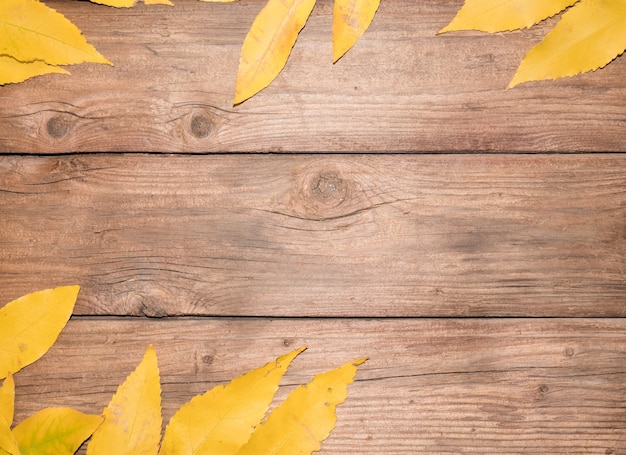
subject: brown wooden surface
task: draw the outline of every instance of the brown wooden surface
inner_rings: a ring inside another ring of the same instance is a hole
[[[0,304],[34,290],[75,283],[82,285],[75,314],[49,354],[17,374],[16,422],[46,406],[70,406],[97,414],[153,342],[162,372],[164,416],[167,420],[184,401],[298,346],[310,346],[288,372],[276,400],[317,373],[367,355],[346,402],[338,410],[337,428],[323,445],[323,454],[626,454],[626,139],[626,60],[623,56],[599,72],[565,80],[528,84],[504,91],[524,53],[542,38],[555,21],[524,31],[505,34],[461,33],[435,36],[462,4],[462,0],[383,1],[370,30],[347,56],[331,65],[331,0],[319,1],[281,76],[257,97],[235,108],[232,101],[241,42],[264,0],[219,4],[177,0],[174,8],[158,6],[116,10],[81,1],[45,1],[68,16],[116,66],[80,65],[71,68],[72,77],[51,75],[0,88]]]
[[[589,154],[564,156],[506,155],[385,156],[145,156],[4,157],[0,159],[0,229],[3,233],[0,266],[3,282],[0,295],[4,302],[31,291],[33,281],[43,288],[80,282],[85,291],[76,309],[77,314],[151,315],[338,316],[625,316],[626,283],[624,279],[626,199],[626,156]]]
[[[264,0],[245,0],[229,4],[207,4],[194,0],[176,0],[176,7],[154,6],[121,10],[97,6],[85,1],[47,0],[47,4],[65,13],[115,66],[81,65],[70,68],[73,76],[49,75],[0,89],[0,150],[25,153],[64,153],[70,151],[155,151],[159,152],[306,151],[510,151],[623,151],[626,116],[626,59],[622,57],[597,73],[550,83],[532,83],[505,91],[525,53],[541,40],[556,21],[526,31],[504,34],[459,33],[436,36],[436,32],[448,23],[462,4],[462,0],[383,1],[370,29],[353,50],[333,66],[331,43],[332,1],[320,0],[294,49],[284,73],[263,93],[238,107],[232,108],[240,48],[252,21],[264,4]]]
[[[99,413],[119,385],[140,360],[148,344],[153,343],[159,357],[165,423],[179,406],[195,395],[297,347],[307,344],[310,348],[294,361],[274,402],[280,402],[295,385],[308,382],[313,375],[367,355],[370,359],[361,367],[346,402],[338,410],[337,428],[322,446],[324,454],[432,454],[441,453],[546,454],[624,454],[626,439],[624,404],[626,397],[625,381],[626,323],[623,319],[532,320],[522,319],[449,320],[259,319],[171,319],[161,320],[82,318],[72,320],[53,349],[44,358],[16,375],[18,420],[45,406],[72,406],[85,412]]]

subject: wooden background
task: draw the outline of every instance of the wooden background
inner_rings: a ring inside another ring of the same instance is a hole
[[[72,76],[47,76],[0,88],[0,303],[38,289],[76,283],[82,286],[74,316],[50,353],[17,375],[17,422],[44,406],[69,406],[98,414],[152,342],[160,359],[165,421],[187,399],[303,344],[309,347],[287,373],[276,400],[318,372],[367,355],[339,415],[337,428],[321,448],[325,454],[424,454],[447,453],[549,454],[626,454],[626,96],[626,60],[622,57],[596,73],[553,82],[531,83],[505,90],[525,52],[538,42],[556,21],[525,31],[493,35],[468,32],[435,36],[462,4],[462,0],[384,0],[369,31],[349,54],[332,66],[331,38],[332,1],[320,0],[294,49],[286,69],[268,89],[240,106],[232,107],[240,46],[263,0],[211,5],[189,0],[177,0],[174,8],[157,6],[118,10],[78,1],[51,0],[46,3],[64,13],[115,66],[83,65],[70,68]]]

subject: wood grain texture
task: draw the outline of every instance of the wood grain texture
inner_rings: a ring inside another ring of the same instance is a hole
[[[320,0],[293,51],[284,73],[260,95],[233,109],[232,104],[241,43],[265,0],[209,5],[193,0],[178,0],[175,7],[141,6],[130,9],[113,9],[78,1],[49,0],[45,3],[59,10],[79,26],[87,37],[116,66],[82,65],[71,67],[72,76],[44,76],[22,84],[0,87],[0,151],[26,153],[49,153],[119,151],[189,152],[326,151],[398,152],[415,151],[625,151],[624,133],[626,122],[626,61],[623,56],[599,72],[556,82],[530,83],[508,91],[504,91],[525,53],[542,39],[554,20],[527,31],[504,34],[459,33],[436,36],[436,32],[453,18],[462,0],[390,1],[382,4],[370,28],[354,49],[333,66],[331,44],[332,1]]]
[[[83,287],[76,314],[127,315],[320,316],[412,316],[625,316],[626,308],[625,256],[626,252],[626,156],[605,154],[569,155],[364,155],[310,156],[276,155],[165,156],[111,155],[0,158],[0,300],[5,302],[34,290],[79,282]]]
[[[338,410],[337,428],[323,445],[323,454],[441,454],[445,453],[518,454],[622,454],[626,452],[626,340],[624,319],[482,320],[355,320],[227,319],[138,319],[74,318],[47,355],[15,376],[17,395],[16,422],[46,406],[71,406],[86,412],[99,413],[119,385],[135,367],[149,343],[153,343],[159,357],[165,423],[179,406],[194,396],[304,344],[309,348],[293,363],[274,402],[280,402],[295,385],[308,382],[313,375],[366,355],[370,359],[361,367],[346,402]]]

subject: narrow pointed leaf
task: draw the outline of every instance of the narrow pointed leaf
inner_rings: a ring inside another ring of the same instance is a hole
[[[315,4],[315,0],[270,0],[256,18],[244,41],[241,52],[234,104],[239,104],[257,93],[271,83],[283,68],[297,39],[299,33],[304,26]]]
[[[541,21],[557,14],[578,1],[576,0],[466,0],[464,4],[450,24],[443,28],[439,33],[462,30],[475,30],[491,32],[509,31],[529,27]]]
[[[37,0],[1,0],[0,5],[0,55],[10,56],[22,62],[44,61],[51,65],[75,64],[86,62],[104,63],[111,64],[93,46],[88,43],[78,28],[61,14],[50,8]]]
[[[367,29],[370,25],[380,4],[380,0],[335,0],[334,5],[332,33],[333,47],[333,61],[336,62],[354,45]]]
[[[13,433],[18,442],[21,455],[73,455],[87,438],[96,430],[103,420],[102,416],[85,414],[70,408],[47,408],[24,420],[14,428]]]
[[[508,88],[528,81],[553,79],[572,76],[604,67],[619,55],[626,49],[626,0],[584,0],[563,14],[562,18],[542,42],[529,51],[522,62]]]
[[[302,347],[259,368],[251,371],[235,379],[228,384],[218,386],[204,394],[195,397],[180,408],[172,418],[166,429],[160,455],[234,455],[247,442],[254,427],[260,423],[268,409],[277,390],[281,379],[293,359],[306,348]]]
[[[94,434],[87,447],[87,455],[157,455],[162,423],[161,410],[161,394],[159,373],[156,352],[150,345],[141,362],[118,389],[108,405],[104,411],[105,421]]]
[[[0,387],[0,417],[3,417],[9,426],[11,426],[13,421],[14,411],[15,390],[15,386],[14,382],[13,375],[9,373],[3,383],[2,387]]]
[[[28,63],[21,62],[9,56],[0,56],[0,85],[22,82],[33,77],[52,73],[69,74],[69,72],[62,68],[57,66],[51,65],[41,61],[28,62]]]
[[[300,386],[290,394],[288,398],[271,413],[265,422],[256,429],[248,442],[243,446],[237,455],[256,455],[261,454],[284,455],[307,455],[321,448],[321,441],[327,438],[334,427],[336,422],[335,410],[337,405],[343,403],[347,396],[347,385],[352,383],[358,366],[367,359],[360,359],[328,372],[316,375],[312,381],[305,386]]]
[[[91,2],[113,7],[122,8],[129,8],[134,6],[136,2],[136,0],[90,0]]]
[[[19,446],[15,437],[10,428],[10,423],[0,414],[0,455],[20,455]]]
[[[32,293],[10,302],[0,310],[0,379],[6,377],[8,373],[14,373],[38,359],[49,350],[66,324],[72,313],[79,290],[79,286],[65,286]]]

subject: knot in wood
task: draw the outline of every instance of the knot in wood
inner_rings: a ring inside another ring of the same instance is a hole
[[[211,122],[205,116],[196,114],[191,118],[191,122],[190,127],[192,135],[199,139],[204,138],[208,136],[211,130]]]
[[[348,197],[348,184],[334,172],[319,173],[313,180],[310,185],[311,190],[310,191],[313,198],[324,204],[335,206],[339,205]]]
[[[52,117],[47,121],[46,126],[46,131],[49,136],[55,139],[61,139],[66,135],[70,127],[70,123],[64,116],[58,115]]]

